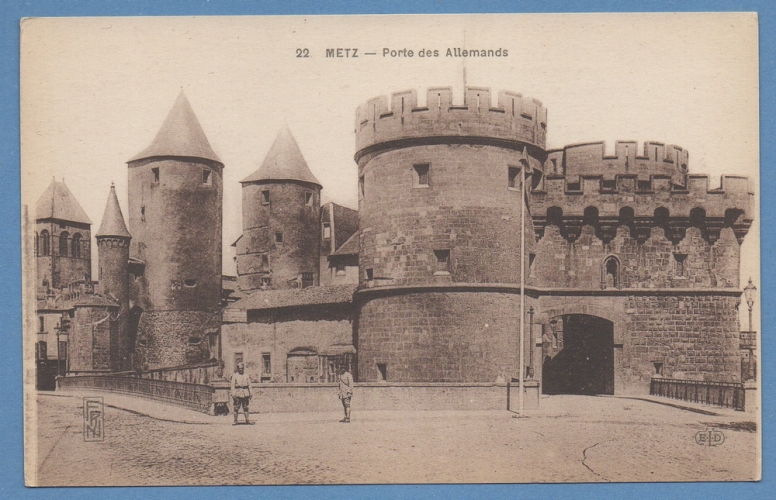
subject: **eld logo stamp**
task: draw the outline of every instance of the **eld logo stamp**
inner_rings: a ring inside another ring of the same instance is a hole
[[[695,436],[695,440],[698,445],[707,446],[718,446],[722,445],[725,441],[725,435],[721,431],[710,429],[703,431],[699,431]]]
[[[84,421],[84,442],[104,441],[104,402],[102,397],[85,397],[83,401]]]

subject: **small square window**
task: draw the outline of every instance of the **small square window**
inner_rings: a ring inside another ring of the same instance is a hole
[[[204,169],[202,173],[202,183],[208,185],[212,184],[211,183],[211,171],[206,169]]]
[[[436,267],[435,274],[440,275],[446,275],[450,273],[450,249],[445,249],[443,250],[434,250],[436,261]]]
[[[261,192],[262,200],[262,204],[269,204],[270,202],[270,191],[268,190],[262,190]]]
[[[154,182],[158,182],[157,183],[160,181],[160,177],[159,168],[153,168],[151,169],[154,177]]]
[[[276,232],[275,235],[275,239],[276,243],[283,243],[283,233],[281,232]]]
[[[515,167],[508,167],[508,188],[518,188],[520,187],[517,181],[519,177],[520,168]]]
[[[313,206],[313,193],[311,192],[305,192],[305,205],[310,207]]]
[[[261,277],[260,279],[261,283],[261,287],[262,289],[266,289],[270,287],[271,285],[271,278],[269,277]]]
[[[425,187],[429,186],[429,176],[430,164],[418,164],[413,166],[415,181],[415,187]]]
[[[331,228],[330,223],[324,223],[323,226],[323,239],[327,239],[331,238]]]

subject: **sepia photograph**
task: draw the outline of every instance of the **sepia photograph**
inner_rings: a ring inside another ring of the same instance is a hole
[[[28,18],[21,20],[20,92],[24,419],[24,473],[26,486],[327,485],[760,481],[762,473],[761,365],[759,37],[757,13],[625,13],[617,14],[535,14]]]

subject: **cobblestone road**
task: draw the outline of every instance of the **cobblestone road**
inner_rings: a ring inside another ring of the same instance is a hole
[[[231,417],[212,417],[209,423],[183,423],[166,421],[109,406],[112,395],[104,393],[106,439],[102,442],[83,442],[82,400],[76,396],[38,395],[38,483],[42,485],[279,484],[385,483],[534,482],[745,480],[757,477],[757,435],[748,415],[707,416],[640,400],[600,397],[556,396],[542,399],[542,413],[517,420],[505,411],[461,412],[355,412],[352,424],[339,424],[339,413],[254,415],[256,426],[231,426]],[[709,428],[721,429],[727,439],[720,447],[698,446],[694,434]]]

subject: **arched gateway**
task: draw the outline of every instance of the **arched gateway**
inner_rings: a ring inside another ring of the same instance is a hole
[[[550,330],[543,339],[542,393],[547,394],[582,394],[586,395],[607,394],[614,394],[614,323],[601,317],[585,314],[566,314],[550,318]]]

